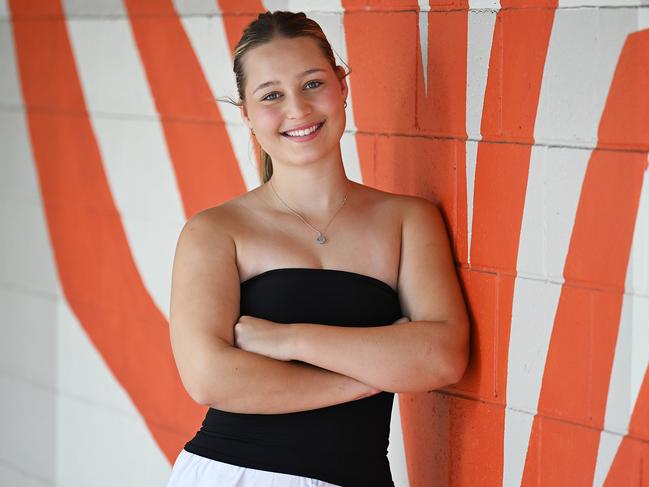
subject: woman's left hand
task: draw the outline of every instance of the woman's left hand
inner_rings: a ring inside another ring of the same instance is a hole
[[[243,350],[263,355],[277,360],[288,361],[292,360],[289,324],[285,324],[246,315],[241,315],[234,327],[234,341],[235,346]]]

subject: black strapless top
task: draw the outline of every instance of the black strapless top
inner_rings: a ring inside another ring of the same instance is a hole
[[[260,414],[236,413],[210,408],[197,434],[183,448],[200,456],[240,466],[314,478],[346,487],[365,486],[379,487],[394,486],[387,455],[391,415],[394,393],[382,392],[366,398],[311,410],[279,414]],[[402,316],[397,292],[389,284],[370,276],[342,270],[305,268],[280,268],[266,271],[241,283],[240,315],[254,316],[282,323],[315,323],[328,325],[361,327],[389,325]]]

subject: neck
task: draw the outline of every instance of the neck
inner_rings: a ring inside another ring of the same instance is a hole
[[[311,215],[317,217],[321,215],[328,215],[337,210],[350,190],[352,182],[346,176],[339,151],[337,157],[332,157],[302,166],[283,164],[273,162],[273,176],[266,184],[268,193],[271,199],[275,200],[277,206],[285,210],[284,204],[278,200],[273,191],[273,187],[280,199],[293,209],[305,215]]]

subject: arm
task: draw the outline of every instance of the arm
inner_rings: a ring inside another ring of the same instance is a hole
[[[395,392],[410,392],[427,391],[460,381],[468,361],[469,322],[466,309],[457,277],[449,241],[441,214],[434,204],[420,198],[410,197],[405,201],[402,234],[402,248],[398,288],[403,313],[411,318],[411,323],[366,328],[329,326],[314,324],[296,324],[291,328],[293,335],[288,342],[294,344],[291,354],[294,358],[352,377],[386,391]]]
[[[170,310],[170,336],[174,357],[183,383],[190,396],[198,403],[233,412],[254,413],[280,413],[312,409],[361,398],[379,391],[352,378],[307,364],[284,362],[233,347],[233,328],[239,317],[240,281],[236,263],[234,242],[226,231],[229,216],[219,207],[197,214],[186,223],[179,237],[174,258]]]
[[[218,374],[204,377],[204,396],[197,397],[199,403],[230,412],[268,414],[284,413],[314,409],[367,397],[380,391],[353,378],[308,364],[286,362],[227,346],[212,355],[212,359],[205,360],[206,370],[219,370]]]
[[[417,392],[433,390],[457,381],[451,369],[452,360],[449,353],[450,348],[447,344],[453,341],[451,327],[447,322],[417,321],[402,325],[393,325],[370,327],[349,327],[314,324],[295,324],[293,330],[295,343],[294,358],[333,371],[346,375],[385,391],[392,392]]]

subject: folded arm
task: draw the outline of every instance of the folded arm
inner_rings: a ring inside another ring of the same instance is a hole
[[[462,374],[464,357],[456,335],[456,329],[465,325],[459,323],[416,321],[403,324],[369,327],[349,327],[314,324],[297,324],[292,326],[294,349],[293,358],[349,376],[385,391],[394,392],[417,392],[433,390],[458,381]]]
[[[194,400],[201,404],[227,411],[242,413],[275,414],[309,410],[364,398],[379,392],[379,390],[350,377],[306,363],[281,361],[226,345],[214,347],[202,345],[193,348],[207,353],[195,362],[201,369],[195,371],[194,378],[196,389],[192,391]]]
[[[240,283],[233,241],[228,231],[230,216],[224,209],[217,207],[198,213],[186,223],[179,237],[173,264],[170,310],[170,337],[174,358],[183,384],[188,393],[196,402],[227,411],[245,413],[283,413],[313,409],[362,398],[377,393],[376,389],[353,378],[306,363],[282,361],[234,347],[234,326],[239,318]]]
[[[354,378],[362,382],[389,392],[416,392],[433,390],[460,380],[467,365],[469,350],[469,326],[468,315],[459,285],[448,237],[440,212],[435,205],[421,198],[405,197],[404,202],[404,214],[402,230],[402,246],[398,290],[402,312],[411,318],[410,322],[371,327],[341,326],[308,323],[280,324],[253,317],[242,317],[234,328],[240,348],[282,360],[296,359]]]
[[[402,238],[399,276],[397,286],[402,312],[411,322],[366,328],[352,327],[332,327],[320,325],[304,324],[295,328],[295,356],[303,361],[350,376],[386,391],[397,392],[429,391],[459,381],[463,375],[469,359],[469,323],[468,314],[458,279],[449,239],[441,213],[434,203],[419,197],[401,196],[402,220]]]

